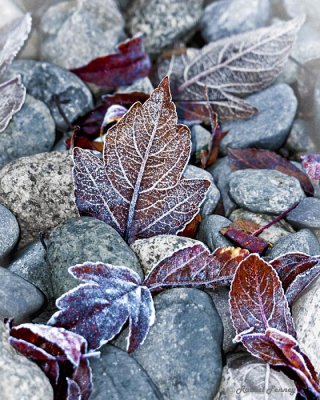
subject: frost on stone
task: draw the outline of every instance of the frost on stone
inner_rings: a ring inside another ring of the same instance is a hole
[[[165,78],[144,104],[136,102],[119,122],[109,130],[106,137],[102,161],[90,152],[75,147],[73,155],[74,161],[73,177],[74,175],[76,204],[81,215],[95,217],[109,224],[123,236],[130,245],[134,240],[162,234],[175,234],[181,231],[197,214],[210,185],[210,181],[199,179],[183,179],[182,175],[189,159],[191,147],[190,132],[186,126],[177,124],[176,110],[171,98],[168,78]]]
[[[145,279],[144,284],[153,292],[158,292],[165,289],[180,287],[195,287],[212,289],[221,286],[229,285],[239,264],[244,258],[248,256],[249,252],[240,248],[226,247],[218,248],[212,254],[203,244],[195,244],[195,245],[181,249],[159,262],[151,271]]]
[[[60,310],[54,314],[48,323],[54,326],[63,327],[86,338],[90,350],[99,348],[119,333],[125,323],[129,320],[128,352],[133,352],[142,344],[146,337],[150,327],[154,323],[155,313],[152,297],[148,288],[141,285],[141,279],[137,274],[128,268],[101,263],[87,263],[70,267],[69,272],[76,278],[85,282],[61,296],[56,303]]]

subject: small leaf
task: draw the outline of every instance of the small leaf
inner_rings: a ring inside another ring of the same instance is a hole
[[[19,52],[28,36],[31,30],[31,24],[32,22],[31,15],[28,13],[22,17],[17,18],[0,28],[0,75],[2,75],[13,60]]]
[[[249,148],[247,149],[228,149],[228,155],[230,166],[233,171],[244,169],[273,169],[298,179],[304,191],[308,194],[313,195],[314,193],[314,188],[307,175],[292,163],[274,152],[262,149]]]
[[[182,175],[189,159],[191,145],[189,129],[183,125],[178,125],[175,107],[171,100],[168,78],[166,78],[143,105],[135,103],[119,122],[108,130],[104,149],[103,162],[90,152],[75,148],[73,155],[76,205],[81,215],[93,216],[104,221],[113,227],[130,243],[139,238],[146,238],[161,234],[178,234],[197,214],[210,185],[210,181],[198,179],[183,179]]]
[[[27,323],[14,327],[10,331],[9,342],[15,349],[38,364],[50,380],[54,390],[55,395],[55,399],[70,399],[88,400],[92,389],[91,372],[88,361],[85,357],[87,349],[87,342],[83,337],[74,333],[61,328],[52,327],[44,325],[32,324]],[[77,389],[78,397],[72,397]]]
[[[122,86],[126,86],[131,84],[136,80],[148,76],[151,68],[151,62],[149,56],[145,51],[142,36],[138,35],[119,44],[117,53],[98,58],[92,61],[88,64],[79,68],[71,69],[71,71],[85,81],[107,88],[112,89]]]
[[[196,245],[179,250],[174,253],[170,256],[160,261],[151,271],[145,279],[144,284],[153,292],[158,292],[164,289],[179,287],[189,287],[216,288],[214,287],[229,285],[232,279],[236,269],[240,262],[248,255],[248,251],[242,249],[229,247],[219,248],[212,253],[202,244],[196,244]]]
[[[129,335],[128,350],[132,353],[142,344],[146,337],[150,327],[154,322],[155,315],[152,297],[147,287],[141,285],[140,277],[136,273],[125,267],[118,267],[108,264],[90,262],[69,268],[69,272],[76,278],[86,282],[66,293],[57,300],[56,304],[60,310],[52,316],[48,324],[59,327],[63,327],[86,338],[90,349],[97,349],[110,340],[119,333],[125,323],[129,320],[130,331]]]
[[[307,173],[310,178],[316,181],[320,181],[320,153],[311,153],[305,155],[301,157],[302,163],[302,165],[305,169]]]
[[[292,304],[303,292],[320,274],[320,256],[312,256],[302,253],[294,252],[296,253],[288,253],[274,259],[270,263],[277,272],[282,282],[288,302]]]

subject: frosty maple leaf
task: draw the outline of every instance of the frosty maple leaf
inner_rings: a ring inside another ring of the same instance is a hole
[[[177,117],[174,103],[172,103],[168,77],[166,77],[143,105],[139,102],[135,103],[117,124],[110,128],[106,137],[102,161],[91,152],[75,148],[73,154],[74,162],[73,177],[74,175],[76,204],[80,215],[92,216],[104,221],[113,227],[130,243],[139,238],[146,238],[161,234],[175,234],[183,230],[188,223],[197,215],[210,184],[207,180],[181,178],[189,159],[191,147],[190,131],[186,126],[177,124]]]

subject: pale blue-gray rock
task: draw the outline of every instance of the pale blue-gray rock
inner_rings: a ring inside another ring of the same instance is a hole
[[[300,202],[298,206],[287,215],[286,219],[293,227],[298,228],[303,228],[320,229],[320,200],[316,198],[311,197],[307,197]]]
[[[9,343],[9,332],[0,320],[0,388],[1,398],[4,400],[53,400],[53,389],[48,379],[40,367],[23,355],[17,352]]]
[[[315,130],[314,135],[314,139],[318,148],[319,148],[320,142],[319,134],[320,126],[320,76],[319,78],[315,84],[314,90],[313,101],[313,108],[314,124]]]
[[[48,108],[43,102],[27,95],[25,102],[21,110],[15,114],[6,129],[0,135],[0,168],[14,160],[24,156],[29,156],[40,153],[49,151],[53,146],[55,139],[55,124]]]
[[[287,175],[275,170],[244,169],[232,173],[229,182],[229,192],[233,200],[241,207],[253,212],[272,214],[279,214],[285,211],[295,203],[301,201],[305,196],[299,182],[296,178]]]
[[[312,152],[316,152],[316,146],[310,134],[313,129],[312,124],[308,121],[300,119],[296,119],[293,124],[288,137],[285,143],[285,147],[292,153],[299,156],[299,153]]]
[[[6,257],[8,256],[15,246],[18,241],[20,232],[18,223],[15,217],[7,208],[0,204],[0,262],[3,262]]]
[[[154,90],[154,88],[149,78],[148,77],[144,77],[135,81],[135,82],[128,86],[122,86],[117,89],[117,92],[122,93],[139,92],[143,92],[149,94]]]
[[[39,240],[32,243],[21,250],[16,254],[14,259],[7,267],[7,269],[25,279],[30,282],[36,286],[49,298],[52,296],[52,292],[50,275],[48,265],[46,258],[46,251],[43,243]]]
[[[88,217],[83,217],[79,218],[73,218],[66,221],[52,230],[47,241],[47,257],[52,281],[53,297],[55,298],[59,297],[64,293],[81,283],[68,273],[68,268],[74,265],[83,263],[87,261],[92,262],[103,262],[119,266],[124,266],[130,268],[143,277],[143,274],[137,258],[134,253],[118,233],[111,227],[102,221]]]
[[[244,148],[253,147],[274,150],[280,148],[285,141],[290,131],[297,109],[297,100],[293,91],[287,84],[276,84],[258,93],[251,95],[246,99],[259,110],[257,114],[251,118],[246,120],[236,120],[225,123],[222,127],[224,131],[228,131],[228,133],[221,142],[221,151],[226,152],[227,148]]]
[[[271,15],[271,6],[269,0],[252,0],[249,2],[246,0],[220,0],[211,4],[204,9],[200,24],[201,33],[204,39],[209,42],[259,28],[266,25]]]
[[[319,29],[320,9],[320,3],[312,0],[283,0],[284,9],[288,16],[293,17],[291,18],[297,17],[305,14],[307,18],[307,22],[313,25],[315,29]]]
[[[101,353],[100,358],[94,358],[90,359],[90,366],[92,370],[93,378],[93,390],[89,400],[124,400],[163,400],[162,396],[144,369],[126,352],[114,346],[106,345],[100,351]]]
[[[229,195],[229,179],[232,171],[229,164],[228,157],[219,158],[216,163],[215,163],[206,170],[210,172],[213,177],[215,183],[220,191],[226,216],[229,216],[231,212],[237,208],[237,206],[234,202]]]
[[[93,108],[93,101],[91,92],[85,84],[74,74],[64,69],[52,64],[45,62],[39,62],[31,60],[15,60],[8,69],[5,75],[6,78],[10,78],[18,74],[20,74],[29,94],[42,101],[48,106],[58,128],[63,129],[67,128],[66,123],[61,115],[57,106],[56,98],[58,97],[63,111],[68,119],[72,122],[79,116],[84,114]]]
[[[211,183],[205,199],[201,206],[200,213],[201,217],[205,217],[206,215],[210,215],[215,209],[220,199],[220,192],[214,183],[213,179],[211,174],[203,169],[197,167],[189,164],[185,170],[183,176],[188,179],[205,179],[210,181]]]
[[[124,31],[124,21],[116,3],[114,0],[93,0],[87,1],[71,0],[69,1],[64,1],[50,7],[42,16],[39,30],[41,38],[40,56],[42,60],[49,61],[67,69],[83,66],[94,59],[115,51],[115,46],[125,38]]]
[[[29,322],[27,321],[45,305],[45,297],[41,291],[33,285],[24,279],[10,271],[4,268],[0,267],[0,319],[9,318],[14,318],[15,323]]]
[[[191,128],[191,139],[192,143],[191,156],[193,155],[197,155],[201,150],[208,150],[211,140],[211,133],[200,125],[193,125]]]
[[[161,393],[164,399],[187,400],[206,400],[214,398],[215,394],[218,390],[222,371],[221,349],[223,337],[223,326],[218,313],[209,295],[197,289],[190,289],[180,288],[168,290],[159,294],[154,298],[156,314],[156,320],[143,344],[132,356],[148,374]],[[116,341],[116,345],[125,348],[126,338],[128,332],[124,331]]]
[[[141,32],[144,34],[146,47],[147,51],[153,54],[158,53],[165,47],[172,45],[178,40],[190,33],[196,26],[201,16],[202,10],[203,0],[193,1],[195,0],[185,0],[182,5],[181,0],[162,0],[161,2],[157,0],[135,0],[130,2],[130,6],[127,15],[127,26],[132,35]]]
[[[221,229],[228,226],[232,223],[229,219],[219,215],[209,215],[204,218],[201,222],[197,234],[196,239],[202,242],[208,246],[211,251],[214,251],[216,248],[226,246],[232,246],[231,242],[223,236],[220,232]]]
[[[311,255],[320,255],[320,245],[318,240],[315,234],[311,230],[307,229],[303,229],[296,233],[290,234],[283,238],[281,238],[267,254],[270,258],[275,258],[285,254],[289,252],[302,252]]]

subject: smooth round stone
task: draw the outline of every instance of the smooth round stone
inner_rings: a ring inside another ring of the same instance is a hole
[[[309,255],[320,255],[320,245],[318,240],[316,236],[312,231],[307,229],[303,229],[296,233],[290,234],[283,238],[278,241],[268,254],[269,257],[274,258],[281,256],[289,252],[301,252],[305,253]]]
[[[226,216],[229,216],[233,210],[234,210],[238,207],[234,202],[229,195],[229,179],[232,172],[229,164],[228,157],[224,157],[219,159],[211,166],[207,170],[213,177],[215,183],[220,191],[225,213]]]
[[[246,120],[237,120],[228,122],[223,125],[223,130],[228,132],[221,143],[221,151],[226,152],[228,148],[244,148],[253,147],[274,150],[278,149],[285,141],[290,131],[297,109],[297,100],[291,87],[285,84],[276,84],[258,93],[252,95],[247,98],[247,101],[259,110],[257,114],[251,118]]]
[[[286,221],[282,219],[282,220],[271,226],[260,234],[259,237],[270,243],[273,245],[281,239],[285,237],[291,233],[295,233],[295,230]],[[230,214],[230,219],[233,221],[240,219],[248,220],[256,223],[260,225],[260,226],[264,226],[271,222],[274,218],[273,216],[264,214],[257,213],[253,213],[249,211],[242,209],[237,209]]]
[[[14,318],[15,323],[27,322],[31,316],[40,310],[45,305],[45,298],[42,292],[33,285],[17,275],[4,268],[0,267],[0,317],[2,321],[5,318]]]
[[[131,249],[135,252],[146,275],[153,269],[158,262],[167,257],[173,254],[173,253],[186,247],[190,247],[198,243],[197,241],[189,238],[172,235],[159,235],[150,238],[137,240],[130,245]]]
[[[316,146],[310,134],[312,130],[312,126],[311,126],[310,122],[300,119],[296,119],[293,124],[289,135],[285,144],[285,147],[291,152],[299,156],[299,153],[310,152],[316,152]]]
[[[189,33],[197,24],[202,12],[203,0],[193,1],[195,0],[185,0],[182,5],[181,0],[162,0],[161,2],[157,0],[134,0],[130,2],[130,7],[127,14],[127,24],[129,31],[133,34],[140,32],[144,33],[146,47],[147,51],[153,54],[158,53],[165,47],[173,44],[179,39]]]
[[[51,279],[49,279],[49,271],[48,264],[46,258],[46,251],[43,244],[39,240],[32,243],[21,250],[17,253],[14,259],[7,267],[7,269],[23,278],[33,284],[37,287],[49,298],[52,292],[51,285]]]
[[[316,198],[311,197],[307,197],[300,202],[298,206],[289,213],[286,218],[289,223],[293,226],[297,228],[305,228],[320,229],[320,200]]]
[[[39,62],[31,60],[15,60],[4,75],[7,79],[20,74],[29,94],[45,103],[48,106],[58,128],[63,129],[68,128],[58,109],[55,98],[58,97],[61,103],[61,106],[67,118],[72,122],[79,116],[84,114],[93,108],[93,99],[90,91],[83,81],[79,79],[76,75],[64,69],[52,64],[44,62]]]
[[[7,208],[0,204],[0,261],[3,261],[5,257],[9,255],[9,254],[13,249],[18,241],[20,232],[18,223],[15,217]]]
[[[52,279],[53,298],[58,298],[64,293],[80,284],[80,281],[72,277],[68,270],[69,267],[86,262],[102,262],[119,266],[124,266],[130,268],[143,277],[143,274],[138,260],[134,253],[118,233],[111,227],[102,221],[88,217],[83,217],[79,218],[73,218],[66,221],[52,230],[47,242],[47,258]]]
[[[143,344],[132,356],[148,374],[161,393],[164,399],[187,400],[205,400],[212,399],[218,390],[220,382],[222,369],[221,349],[223,337],[223,327],[218,313],[209,295],[197,289],[178,288],[165,291],[156,296],[154,300],[156,313],[156,320]],[[117,345],[124,348],[128,331],[124,331],[116,341]]]
[[[305,196],[299,182],[296,178],[287,175],[275,170],[264,170],[246,169],[232,172],[229,182],[229,192],[232,198],[239,206],[254,212],[272,214],[279,214],[285,211],[295,203],[302,200]]]
[[[8,164],[0,170],[0,202],[14,213],[18,221],[21,232],[20,248],[29,243],[39,238],[39,234],[48,230],[56,226],[67,219],[78,215],[74,201],[74,189],[72,177],[72,164],[71,157],[66,153],[50,152],[21,158]]]
[[[201,33],[204,39],[209,42],[259,28],[265,26],[271,15],[271,8],[269,0],[252,0],[249,2],[246,0],[220,0],[209,5],[204,9],[200,24]]]
[[[1,320],[0,323],[0,388],[1,398],[4,400],[53,400],[53,389],[47,377],[37,365],[26,357],[18,353],[9,343],[9,334]]]
[[[286,12],[292,18],[301,16],[302,15],[306,15],[308,23],[312,24],[315,29],[319,29],[320,9],[320,3],[312,0],[283,0],[283,5]]]
[[[7,128],[0,135],[0,168],[14,160],[24,156],[28,156],[49,151],[53,146],[55,139],[55,124],[48,108],[43,102],[27,95],[25,102],[21,110],[14,115]]]
[[[116,3],[112,0],[95,0],[85,1],[72,0],[68,1],[64,1],[52,6],[42,15],[40,27],[41,43],[40,53],[41,59],[51,62],[67,69],[83,66],[92,60],[98,57],[103,56],[114,51],[117,44],[124,39],[124,21]]]
[[[192,143],[191,156],[193,155],[197,156],[200,151],[203,150],[208,150],[210,145],[211,139],[211,133],[200,125],[193,125],[191,128],[191,139]]]
[[[220,192],[214,183],[213,179],[211,174],[203,169],[189,164],[183,173],[183,177],[189,179],[199,179],[210,180],[211,184],[206,195],[206,197],[200,208],[200,213],[201,217],[205,217],[206,215],[210,215],[215,209],[220,199]]]
[[[89,400],[121,399],[130,400],[162,400],[163,398],[156,387],[153,383],[148,375],[140,365],[126,352],[114,346],[108,345],[104,345],[100,351],[100,358],[94,358],[90,359],[90,366],[92,370],[93,378],[93,390]]]
[[[219,247],[230,246],[232,245],[230,241],[223,236],[220,232],[221,229],[230,225],[231,225],[231,221],[223,216],[217,215],[209,215],[202,220],[199,227],[197,234],[196,239],[202,242],[208,246],[211,251],[213,251]]]

